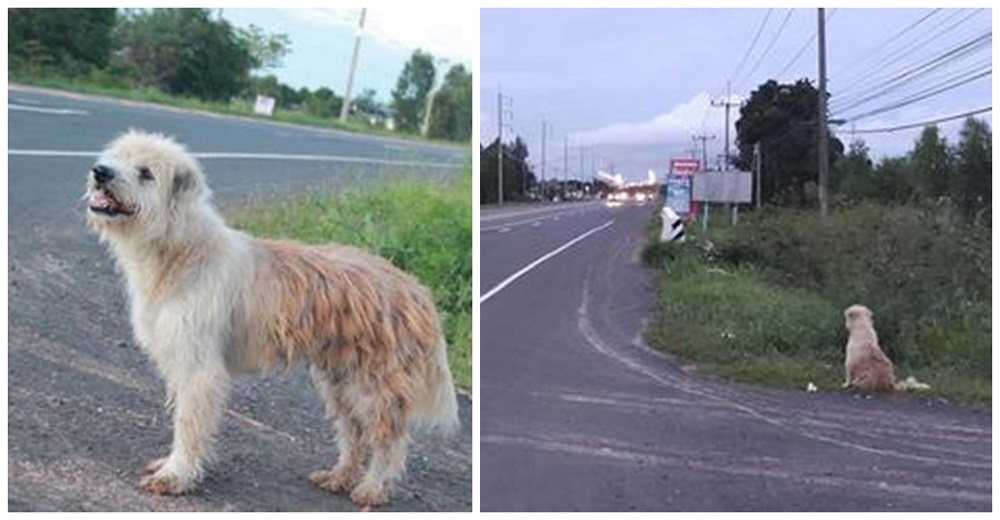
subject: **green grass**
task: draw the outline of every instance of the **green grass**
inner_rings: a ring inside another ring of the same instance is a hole
[[[423,142],[452,145],[457,143],[435,139],[428,139],[418,135],[391,131],[383,128],[373,127],[362,121],[354,120],[343,122],[336,118],[324,118],[296,111],[291,111],[277,108],[271,118],[253,113],[253,107],[248,101],[236,100],[229,103],[205,101],[193,98],[174,96],[153,88],[126,88],[104,80],[98,75],[93,80],[47,76],[29,75],[10,71],[9,83],[59,90],[97,96],[101,96],[211,113],[252,118],[256,119],[323,128]]]
[[[700,229],[690,229],[687,244],[657,244],[653,223],[643,260],[662,270],[658,308],[647,334],[651,345],[695,362],[704,371],[742,382],[801,389],[811,382],[823,390],[838,390],[843,380],[843,353],[846,338],[841,311],[854,302],[872,307],[882,346],[895,363],[898,379],[911,375],[932,385],[932,391],[920,395],[941,397],[965,404],[991,405],[990,236],[987,230],[969,228],[939,211],[925,212],[911,208],[860,207],[840,210],[824,225],[811,214],[788,211],[763,211],[732,228],[709,229],[710,247]]]
[[[230,212],[229,219],[234,226],[259,237],[292,239],[313,244],[335,242],[354,245],[386,258],[402,269],[415,275],[433,291],[449,344],[449,363],[457,384],[465,390],[471,390],[472,366],[472,178],[470,168],[460,177],[445,181],[431,181],[406,178],[371,184],[353,191],[337,194],[321,193],[297,196],[281,202],[241,207]]]

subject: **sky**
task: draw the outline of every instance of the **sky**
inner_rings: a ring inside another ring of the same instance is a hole
[[[468,21],[476,15],[475,10],[392,7],[394,8],[368,8],[353,91],[356,95],[366,88],[375,88],[379,100],[387,102],[401,71],[415,49],[420,48],[438,58],[448,60],[438,71],[438,82],[451,65],[462,64],[472,71],[477,36],[475,29]],[[291,52],[283,61],[283,66],[271,72],[284,82],[296,88],[305,86],[312,90],[325,85],[341,96],[345,90],[359,17],[361,9],[226,9],[221,15],[232,24],[243,27],[253,24],[271,33],[285,33],[291,38]]]
[[[799,78],[817,78],[816,9],[579,9],[574,10],[490,9],[481,10],[480,70],[481,74],[480,142],[487,143],[497,137],[498,91],[504,96],[505,140],[517,134],[528,144],[532,163],[541,165],[542,120],[547,121],[546,176],[561,175],[566,163],[571,177],[589,178],[598,169],[620,173],[632,180],[644,179],[650,169],[663,174],[671,157],[687,155],[695,148],[701,159],[701,143],[693,140],[694,135],[715,136],[706,142],[709,165],[724,155],[725,109],[711,106],[711,101],[725,101],[727,80],[731,82],[731,103],[746,98],[755,87],[771,77],[787,84]],[[929,120],[992,105],[992,76],[988,74],[954,89],[900,108],[861,118],[864,113],[991,69],[991,9],[837,9],[826,9],[827,61],[831,119],[855,119],[834,130],[846,146],[852,139],[851,130],[876,129]],[[866,141],[875,160],[909,152],[921,128],[890,133],[853,135]],[[883,93],[884,82],[913,70],[917,66],[979,36],[985,44],[924,74],[903,75],[909,82]],[[961,120],[938,125],[950,143],[957,143]],[[738,107],[730,112],[730,149],[735,151],[735,123]],[[979,116],[992,125],[991,112]],[[865,104],[851,105],[880,92]],[[569,154],[564,163],[567,137]]]

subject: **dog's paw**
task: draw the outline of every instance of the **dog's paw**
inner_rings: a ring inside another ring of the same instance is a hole
[[[345,492],[350,490],[352,483],[351,472],[336,470],[330,471],[317,471],[310,474],[309,479],[313,484],[322,489],[335,493]]]
[[[389,491],[388,486],[365,481],[355,487],[350,496],[352,501],[363,510],[367,510],[374,506],[385,504],[389,498]]]
[[[193,489],[194,485],[193,481],[182,479],[174,475],[165,474],[161,471],[142,478],[139,485],[142,490],[152,494],[163,495],[181,495]]]
[[[143,466],[143,471],[148,474],[156,473],[158,471],[163,467],[167,460],[167,457],[164,457],[151,460]]]

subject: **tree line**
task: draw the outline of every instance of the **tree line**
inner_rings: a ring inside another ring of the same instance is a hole
[[[108,87],[132,89],[156,89],[175,96],[227,103],[236,100],[250,101],[258,95],[273,96],[279,109],[324,118],[338,117],[344,98],[328,87],[295,89],[268,72],[279,67],[292,48],[288,35],[268,33],[258,27],[237,28],[208,9],[8,9],[8,70],[11,77],[67,78]],[[417,49],[403,68],[388,103],[382,103],[374,89],[363,89],[351,102],[352,119],[381,126],[391,116],[396,130],[407,133],[420,133],[428,103],[434,96],[427,135],[432,138],[465,141],[471,139],[472,115],[472,74],[462,64],[449,68],[440,87],[435,89],[436,68],[433,55]]]
[[[846,151],[842,142],[835,137],[830,137],[829,156],[831,167],[830,191],[834,202],[842,205],[865,200],[885,204],[952,204],[968,218],[989,222],[991,210],[992,134],[989,125],[981,119],[969,118],[964,122],[958,143],[950,144],[941,136],[939,128],[933,125],[925,127],[910,153],[900,157],[886,157],[877,162],[872,160],[867,144],[859,138],[851,142]],[[739,169],[752,170],[757,152],[761,163],[761,198],[763,203],[778,206],[809,207],[817,204],[818,134],[817,114],[819,93],[807,79],[784,85],[771,80],[759,86],[740,109],[740,116],[736,123],[738,152],[731,162]]]

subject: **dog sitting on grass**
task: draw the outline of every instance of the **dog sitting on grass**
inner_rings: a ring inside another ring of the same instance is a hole
[[[866,307],[859,305],[853,305],[844,311],[845,325],[850,334],[846,348],[845,369],[846,375],[844,387],[868,393],[887,393],[899,390],[925,390],[931,387],[918,381],[912,375],[903,381],[896,381],[893,364],[879,346],[878,338],[873,323],[873,312]]]
[[[167,403],[173,408],[174,441],[169,455],[146,464],[141,488],[151,493],[175,495],[190,491],[203,476],[211,454],[212,439],[223,416],[232,376],[305,363],[336,425],[339,460],[329,471],[314,472],[309,480],[330,492],[350,492],[352,501],[363,507],[387,502],[393,483],[404,471],[411,424],[421,424],[449,431],[458,427],[457,403],[439,319],[430,291],[386,260],[343,245],[309,247],[289,242],[258,240],[227,227],[209,201],[210,192],[198,163],[183,147],[165,136],[130,131],[109,144],[89,174],[87,185],[88,223],[111,249],[127,281],[132,323],[138,344],[153,360],[166,382]]]

